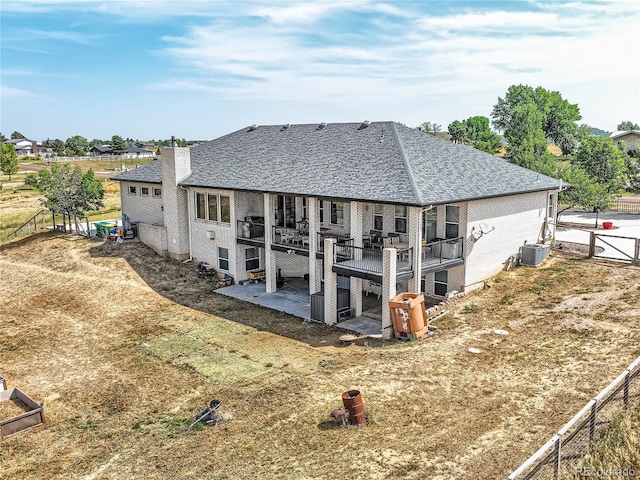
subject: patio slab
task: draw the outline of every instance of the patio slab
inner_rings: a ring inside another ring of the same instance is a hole
[[[291,279],[287,278],[284,287],[273,293],[266,293],[266,286],[264,282],[253,283],[242,285],[232,285],[218,289],[214,292],[227,296],[290,314],[308,320],[310,319],[310,297],[308,291],[308,282],[302,279]],[[357,317],[338,323],[337,327],[365,335],[381,337],[381,321],[367,317]]]

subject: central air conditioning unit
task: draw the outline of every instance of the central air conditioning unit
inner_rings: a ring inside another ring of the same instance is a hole
[[[550,251],[550,245],[530,244],[532,245],[524,245],[521,250],[521,259],[520,264],[528,266],[537,266],[541,264],[549,255]]]

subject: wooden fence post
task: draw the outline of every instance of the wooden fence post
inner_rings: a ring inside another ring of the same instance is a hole
[[[596,239],[595,232],[590,232],[589,255],[588,253],[589,258],[591,258],[596,255],[595,254],[595,247]]]

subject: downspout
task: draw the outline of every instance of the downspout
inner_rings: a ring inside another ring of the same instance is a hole
[[[192,261],[192,237],[191,216],[190,201],[189,192],[188,188],[184,188],[183,186],[179,185],[181,189],[187,192],[188,219],[188,227],[189,249],[189,258],[182,263],[188,263]]]

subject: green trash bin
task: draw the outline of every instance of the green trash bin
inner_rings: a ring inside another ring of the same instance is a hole
[[[96,230],[96,236],[103,238],[107,238],[112,228],[117,228],[117,224],[113,222],[103,221],[95,222]]]

